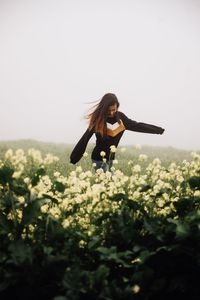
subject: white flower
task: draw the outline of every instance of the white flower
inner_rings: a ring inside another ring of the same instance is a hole
[[[169,201],[169,195],[167,193],[163,193],[163,195],[162,195],[164,199],[165,200]]]
[[[140,196],[140,192],[138,191],[134,191],[133,194],[133,198],[139,198]]]
[[[45,204],[40,207],[42,208],[40,208],[42,213],[47,213],[49,208],[48,204]]]
[[[132,287],[133,294],[134,293],[135,294],[139,292],[140,290],[140,286],[136,284]]]
[[[76,177],[76,172],[75,171],[71,171],[70,174],[71,175],[69,176]]]
[[[160,159],[159,158],[155,158],[153,161],[153,164],[156,165],[160,165],[161,163]]]
[[[29,177],[25,177],[24,179],[24,183],[29,184],[30,182],[30,178]]]
[[[79,174],[79,177],[81,180],[85,179],[86,175],[83,171],[82,173]]]
[[[25,202],[25,198],[23,196],[19,196],[18,198],[18,202],[21,204],[24,204]]]
[[[68,219],[65,219],[62,223],[63,228],[68,228],[70,225],[70,223]]]
[[[111,172],[114,172],[115,171],[115,167],[113,165],[110,169]],[[109,174],[111,173],[109,172],[108,172]]]
[[[148,157],[148,156],[144,154],[140,154],[139,157],[139,161],[146,161]]]
[[[81,166],[77,166],[76,168],[76,172],[82,172],[83,171]]]
[[[49,154],[46,154],[46,156],[44,160],[44,164],[52,164],[54,162],[59,161],[59,158],[57,156],[53,156],[51,153],[47,153]]]
[[[200,159],[200,155],[195,152],[191,152],[191,155],[194,160],[196,160]]]
[[[158,199],[158,207],[160,207],[160,208],[164,206],[165,202],[163,199]]]
[[[33,149],[35,148],[30,148],[28,151],[28,156],[32,157],[34,161],[34,162],[41,163],[43,162],[41,152],[38,150]]]
[[[24,150],[22,149],[17,149],[15,152],[16,156],[24,156]]]
[[[83,157],[88,157],[88,153],[86,152],[84,152]]]
[[[194,192],[194,196],[200,196],[200,191],[198,190]]]
[[[56,219],[58,219],[60,217],[61,213],[60,209],[57,207],[53,207],[49,209],[49,213],[52,214],[50,215]]]
[[[12,176],[12,177],[17,179],[18,178],[20,177],[21,173],[21,171],[17,172],[18,171],[15,171]]]
[[[92,172],[90,171],[86,171],[85,173],[86,177],[90,177],[89,178],[93,176]]]
[[[113,153],[117,152],[115,151],[117,150],[115,145],[111,145],[110,147],[110,151]]]
[[[86,243],[84,240],[80,240],[79,245],[80,248],[85,248],[83,247],[87,244]]]
[[[184,180],[183,176],[179,175],[178,175],[176,179],[177,179],[177,181],[181,183],[181,182],[185,181]]]
[[[54,176],[57,177],[61,176],[60,175],[60,172],[56,171],[55,173],[54,171]]]
[[[5,154],[5,159],[10,159],[13,155],[13,150],[12,149],[8,149]]]
[[[172,169],[176,168],[176,162],[175,164],[174,162],[170,164],[169,168]]]
[[[135,165],[132,169],[133,172],[136,173],[141,172],[141,166],[139,165]]]
[[[101,157],[103,157],[107,154],[103,151],[101,151],[100,154]]]

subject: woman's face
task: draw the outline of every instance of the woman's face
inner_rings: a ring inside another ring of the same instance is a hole
[[[116,114],[118,107],[117,109],[117,104],[115,104],[110,106],[109,105],[108,112],[108,117],[112,117]]]

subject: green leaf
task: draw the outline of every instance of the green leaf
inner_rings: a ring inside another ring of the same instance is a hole
[[[1,233],[3,229],[5,233],[9,233],[12,229],[12,225],[13,225],[12,221],[7,219],[6,215],[4,215],[1,211],[0,214],[0,227],[2,228],[1,231]]]
[[[190,226],[186,223],[178,223],[176,229],[176,235],[178,239],[184,239],[188,237],[190,233]]]
[[[12,259],[13,261],[16,265],[20,265],[25,263],[32,264],[33,260],[33,255],[32,250],[30,246],[30,245],[25,244],[23,241],[17,241],[12,243],[11,243],[8,248],[11,254]]]
[[[119,194],[116,194],[111,197],[110,196],[110,200],[115,201],[127,200],[128,199],[127,195],[122,193],[117,193]]]
[[[50,199],[53,203],[57,204],[58,203],[58,199],[49,195],[44,193],[43,195],[42,193],[43,199],[44,201],[45,199],[47,203],[49,201],[46,199]]]
[[[15,181],[14,181],[10,184],[10,188],[16,195],[21,196],[23,196],[28,193],[29,193],[29,190],[26,184],[24,183],[25,184],[20,184]]]
[[[96,272],[95,276],[98,282],[102,282],[103,279],[104,281],[107,276],[108,278],[109,272],[110,272],[108,267],[105,265],[100,265],[96,271]]]
[[[127,204],[130,209],[134,210],[138,210],[142,207],[141,206],[138,202],[131,200],[127,200],[126,204]]]
[[[63,191],[64,193],[65,187],[65,186],[62,182],[56,181],[54,183],[54,189],[57,191],[62,193]]]
[[[174,207],[176,208],[177,212],[177,213],[179,216],[183,216],[187,214],[188,214],[189,211],[193,210],[193,202],[194,202],[192,198],[185,198],[187,197],[179,199],[177,202],[174,202]]]
[[[37,199],[37,200],[34,201],[27,204],[27,206],[23,208],[22,215],[22,223],[23,225],[27,225],[30,224],[36,220],[36,219],[41,213],[40,209],[41,205],[41,201]]]
[[[139,256],[139,259],[142,261],[140,262],[144,262],[151,256],[151,252],[147,251],[149,250],[145,250],[141,252]]]
[[[39,181],[41,176],[45,175],[46,173],[45,169],[42,167],[38,169],[34,175],[31,180],[32,186],[38,185],[37,184]]]
[[[151,186],[149,184],[145,184],[141,186],[140,191],[141,192],[145,192],[151,188]]]
[[[11,181],[13,180],[12,176],[14,172],[14,169],[8,166],[3,166],[0,170],[0,184],[5,185],[7,183],[13,182]]]
[[[192,177],[188,180],[188,181],[191,188],[191,189],[196,190],[200,190],[200,177],[198,176],[194,176]]]
[[[100,243],[102,239],[100,237],[96,236],[94,236],[92,240],[88,243],[88,247],[89,249],[96,248],[96,246]]]

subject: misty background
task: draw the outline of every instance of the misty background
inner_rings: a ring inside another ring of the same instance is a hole
[[[120,103],[120,109],[130,118],[139,122],[151,123],[165,128],[165,132],[163,136],[126,131],[119,145],[140,144],[159,146],[170,146],[182,149],[200,149],[200,83],[200,0],[194,0],[49,0],[0,0],[0,141],[22,139],[34,139],[47,142],[74,144],[78,141],[87,128],[87,123],[84,117],[91,105],[87,102],[98,100],[108,91],[116,94]],[[91,142],[96,141],[93,135]]]

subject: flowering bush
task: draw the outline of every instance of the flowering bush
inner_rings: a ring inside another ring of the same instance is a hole
[[[111,172],[85,170],[80,165],[64,176],[57,170],[50,176],[47,171],[49,166],[59,159],[49,153],[43,157],[39,150],[30,149],[27,153],[20,149],[14,152],[10,149],[5,153],[5,157],[0,163],[0,294],[2,299],[7,299],[15,294],[15,299],[75,299],[163,299],[167,299],[171,296],[193,297],[199,293],[198,277],[200,273],[199,259],[200,215],[200,156],[193,152],[191,162],[185,160],[179,165],[172,163],[164,167],[160,159],[154,159],[145,168],[138,163],[148,160],[145,155],[139,155],[137,165],[130,161],[127,165],[130,175],[126,175],[115,165]]]

